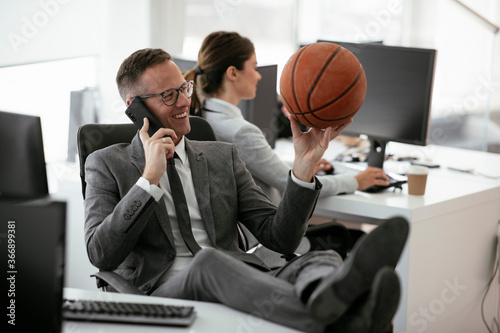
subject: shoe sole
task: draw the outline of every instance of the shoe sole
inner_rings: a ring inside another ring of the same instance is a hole
[[[396,217],[388,220],[360,239],[355,245],[350,255],[340,269],[338,273],[323,280],[312,294],[307,305],[311,316],[318,322],[325,325],[333,323],[347,310],[354,300],[368,291],[371,287],[377,272],[386,265],[394,270],[406,242],[409,231],[409,225],[405,218]]]

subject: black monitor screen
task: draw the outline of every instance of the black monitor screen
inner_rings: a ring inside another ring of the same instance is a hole
[[[35,116],[25,115],[0,111],[0,199],[31,199],[43,197],[48,195],[48,188],[40,118]]]
[[[420,145],[426,145],[428,132],[435,62],[436,50],[428,49],[388,46],[378,43],[366,43],[362,44],[333,41],[337,44],[351,51],[358,59],[364,68],[367,80],[367,91],[365,99],[360,109],[353,119],[353,123],[343,132],[348,135],[366,135],[371,139],[375,139],[383,142],[392,141]]]

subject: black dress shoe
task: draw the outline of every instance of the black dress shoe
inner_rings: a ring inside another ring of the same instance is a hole
[[[326,325],[333,323],[342,316],[356,299],[370,290],[376,274],[383,267],[387,266],[394,269],[399,259],[406,242],[409,231],[409,225],[405,218],[395,217],[386,221],[358,241],[345,262],[336,273],[323,279],[314,290],[307,303],[310,314],[317,322]]]
[[[392,268],[384,267],[376,274],[372,288],[369,294],[366,294],[358,299],[340,319],[326,329],[326,332],[357,333],[386,333],[396,312],[400,301],[400,284],[399,279],[396,273]]]

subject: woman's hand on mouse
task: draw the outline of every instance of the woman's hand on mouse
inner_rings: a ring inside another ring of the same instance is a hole
[[[384,173],[383,169],[374,167],[368,167],[366,169],[354,176],[358,182],[358,186],[357,190],[364,190],[372,186],[376,185],[385,186],[389,185],[388,179],[389,180],[388,176]]]

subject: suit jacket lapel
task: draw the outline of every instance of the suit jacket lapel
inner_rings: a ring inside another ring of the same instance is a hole
[[[139,136],[139,134],[137,134],[133,139],[130,146],[129,147],[131,158],[131,162],[138,170],[141,175],[143,173],[145,165],[145,158],[144,151],[141,140]]]
[[[216,245],[215,228],[210,202],[210,181],[208,171],[207,159],[202,152],[198,150],[195,144],[186,138],[185,137],[187,155],[189,160],[192,176],[196,197],[199,207],[202,220],[211,243],[215,246]]]

